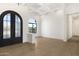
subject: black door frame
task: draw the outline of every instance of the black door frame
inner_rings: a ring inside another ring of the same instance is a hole
[[[13,44],[18,43],[22,43],[23,33],[23,26],[22,21],[23,23],[22,18],[17,12],[9,10],[5,11],[0,15],[0,46],[4,46]],[[9,39],[3,39],[3,19],[6,14],[9,14],[7,13],[11,13],[11,23],[10,21],[11,25],[11,38]],[[20,18],[21,24],[20,30],[21,28],[20,33],[21,31],[21,37],[15,37],[15,15],[16,15]]]

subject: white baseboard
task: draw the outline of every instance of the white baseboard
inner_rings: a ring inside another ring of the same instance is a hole
[[[43,38],[47,38],[52,39],[61,40],[65,42],[69,41],[66,39],[62,39],[54,38],[42,36]]]

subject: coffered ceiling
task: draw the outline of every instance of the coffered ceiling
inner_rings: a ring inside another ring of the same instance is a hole
[[[19,4],[27,7],[29,11],[34,12],[41,14],[47,14],[53,12],[55,12],[61,10],[65,11],[67,13],[74,11],[77,9],[79,10],[79,6],[78,8],[79,4],[79,3],[24,3],[22,4],[23,3]]]

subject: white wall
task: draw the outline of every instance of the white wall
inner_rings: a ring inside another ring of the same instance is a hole
[[[29,13],[29,11],[27,7],[25,6],[20,6],[19,4],[19,6],[16,4],[11,4],[13,3],[7,4],[8,3],[4,4],[0,4],[0,14],[5,11],[10,10],[12,10],[20,14],[23,20],[23,42],[29,42],[28,38],[27,40],[28,27],[28,19],[31,15],[31,13]],[[38,26],[39,24],[38,29],[37,36],[40,36],[40,32],[41,33],[39,29],[40,29],[40,24],[39,17],[37,16],[40,16],[36,14],[36,16],[34,15],[32,15],[34,18],[35,16],[38,21]],[[33,13],[32,12],[32,14],[33,14]]]
[[[66,35],[65,30],[65,22],[64,13],[59,13],[59,14],[52,12],[47,15],[46,13],[46,15],[42,15],[41,18],[41,29],[42,33],[41,31],[42,35],[42,36],[52,38],[60,39],[64,41],[66,41],[65,33]]]

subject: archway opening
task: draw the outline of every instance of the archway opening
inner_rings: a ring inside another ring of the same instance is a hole
[[[35,19],[33,18],[29,18],[28,23],[28,27],[29,33],[37,33],[37,23]]]

